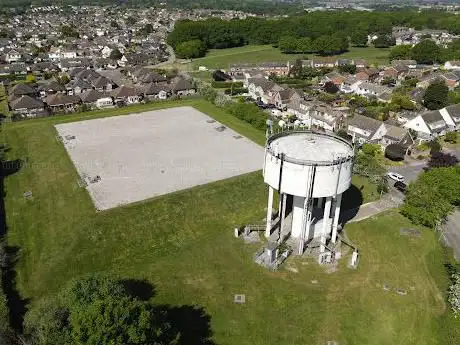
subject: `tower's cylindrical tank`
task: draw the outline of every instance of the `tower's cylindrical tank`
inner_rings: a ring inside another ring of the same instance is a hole
[[[309,197],[308,192],[309,186],[313,177],[313,191],[310,197],[315,198],[331,197],[342,193],[350,187],[353,167],[354,151],[353,146],[347,141],[337,136],[325,133],[308,131],[294,131],[292,132],[284,132],[271,136],[267,141],[264,166],[264,181],[280,193],[301,197]]]

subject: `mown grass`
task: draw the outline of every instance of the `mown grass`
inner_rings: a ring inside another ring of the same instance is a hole
[[[299,58],[309,59],[321,57],[311,54],[284,54],[277,48],[267,45],[250,45],[241,47],[224,49],[213,49],[209,51],[205,57],[196,59],[191,63],[195,71],[200,66],[205,66],[212,69],[228,69],[230,64],[243,63],[281,62],[294,61]],[[337,58],[356,58],[365,59],[372,64],[388,64],[389,49],[385,48],[364,47],[366,48],[351,47],[348,52],[335,56]]]
[[[260,172],[249,174],[103,212],[96,212],[86,191],[76,186],[77,174],[63,146],[55,140],[53,123],[114,115],[110,110],[103,113],[81,114],[7,124],[1,134],[1,141],[10,144],[9,159],[27,158],[27,165],[5,179],[5,197],[8,228],[7,243],[20,249],[17,267],[17,284],[22,295],[35,301],[57,291],[72,277],[89,272],[108,271],[126,278],[146,279],[156,286],[157,303],[201,305],[211,316],[211,324],[216,344],[325,344],[327,340],[337,340],[341,344],[421,344],[445,344],[440,324],[445,307],[437,280],[446,280],[441,260],[442,251],[435,234],[429,230],[420,228],[422,239],[399,236],[399,228],[412,226],[401,215],[392,212],[357,223],[346,225],[347,234],[359,247],[362,255],[358,270],[346,269],[347,258],[343,259],[337,272],[329,274],[311,260],[294,258],[280,272],[270,273],[252,262],[253,253],[259,247],[244,245],[241,240],[233,238],[233,227],[262,219],[266,205],[266,190]],[[263,144],[264,134],[202,100],[189,100],[161,105],[191,105],[258,142]],[[382,283],[406,289],[409,293],[405,296],[382,290]],[[246,293],[247,304],[237,306],[232,300],[235,293]],[[33,192],[33,199],[27,201],[22,194],[29,189]]]

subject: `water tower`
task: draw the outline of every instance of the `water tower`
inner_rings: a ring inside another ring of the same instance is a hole
[[[305,244],[317,243],[321,254],[325,252],[329,243],[335,244],[337,237],[337,232],[342,198],[342,194],[350,187],[354,160],[354,150],[352,144],[337,136],[320,132],[304,131],[292,131],[275,134],[269,137],[267,141],[263,173],[265,182],[269,187],[266,230],[264,235],[270,238],[277,230],[279,237],[288,235],[298,243],[298,253],[303,254]],[[272,209],[273,209],[274,190],[278,191],[280,197],[279,214],[277,221],[273,221]]]

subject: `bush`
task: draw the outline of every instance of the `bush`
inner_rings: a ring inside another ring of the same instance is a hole
[[[445,136],[445,140],[446,142],[455,143],[457,142],[457,138],[458,136],[457,132],[448,132]]]
[[[228,95],[236,95],[246,93],[248,92],[248,89],[244,88],[233,88],[231,89],[227,89],[223,92]]]
[[[224,81],[231,80],[231,77],[227,74],[220,70],[215,70],[217,71],[213,72],[212,76],[215,82],[216,81]]]
[[[432,154],[436,152],[440,152],[442,150],[442,146],[441,145],[437,140],[434,140],[429,143],[430,151],[431,155]]]
[[[362,147],[362,152],[367,155],[374,156],[382,151],[380,145],[376,144],[364,144]]]
[[[215,88],[232,88],[230,87],[237,88],[241,88],[243,87],[243,83],[241,82],[234,82],[218,81],[214,81],[210,84]]]
[[[398,144],[391,144],[386,147],[385,152],[385,157],[391,160],[395,161],[399,161],[404,160],[405,156],[406,149],[402,146]]]

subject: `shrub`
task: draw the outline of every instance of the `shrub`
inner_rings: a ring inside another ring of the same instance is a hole
[[[440,152],[442,150],[442,146],[441,145],[437,140],[434,140],[429,143],[430,151],[431,154],[436,152]]]
[[[243,87],[243,83],[241,82],[234,82],[218,81],[214,81],[210,84],[215,88],[241,88]]]
[[[362,152],[367,155],[374,156],[382,151],[380,145],[376,144],[364,144],[362,147]]]
[[[399,161],[404,160],[405,156],[406,149],[402,146],[398,144],[391,144],[386,147],[385,152],[385,157],[391,160],[395,161]]]
[[[455,143],[457,142],[457,132],[448,132],[445,136],[445,140],[446,142]]]

